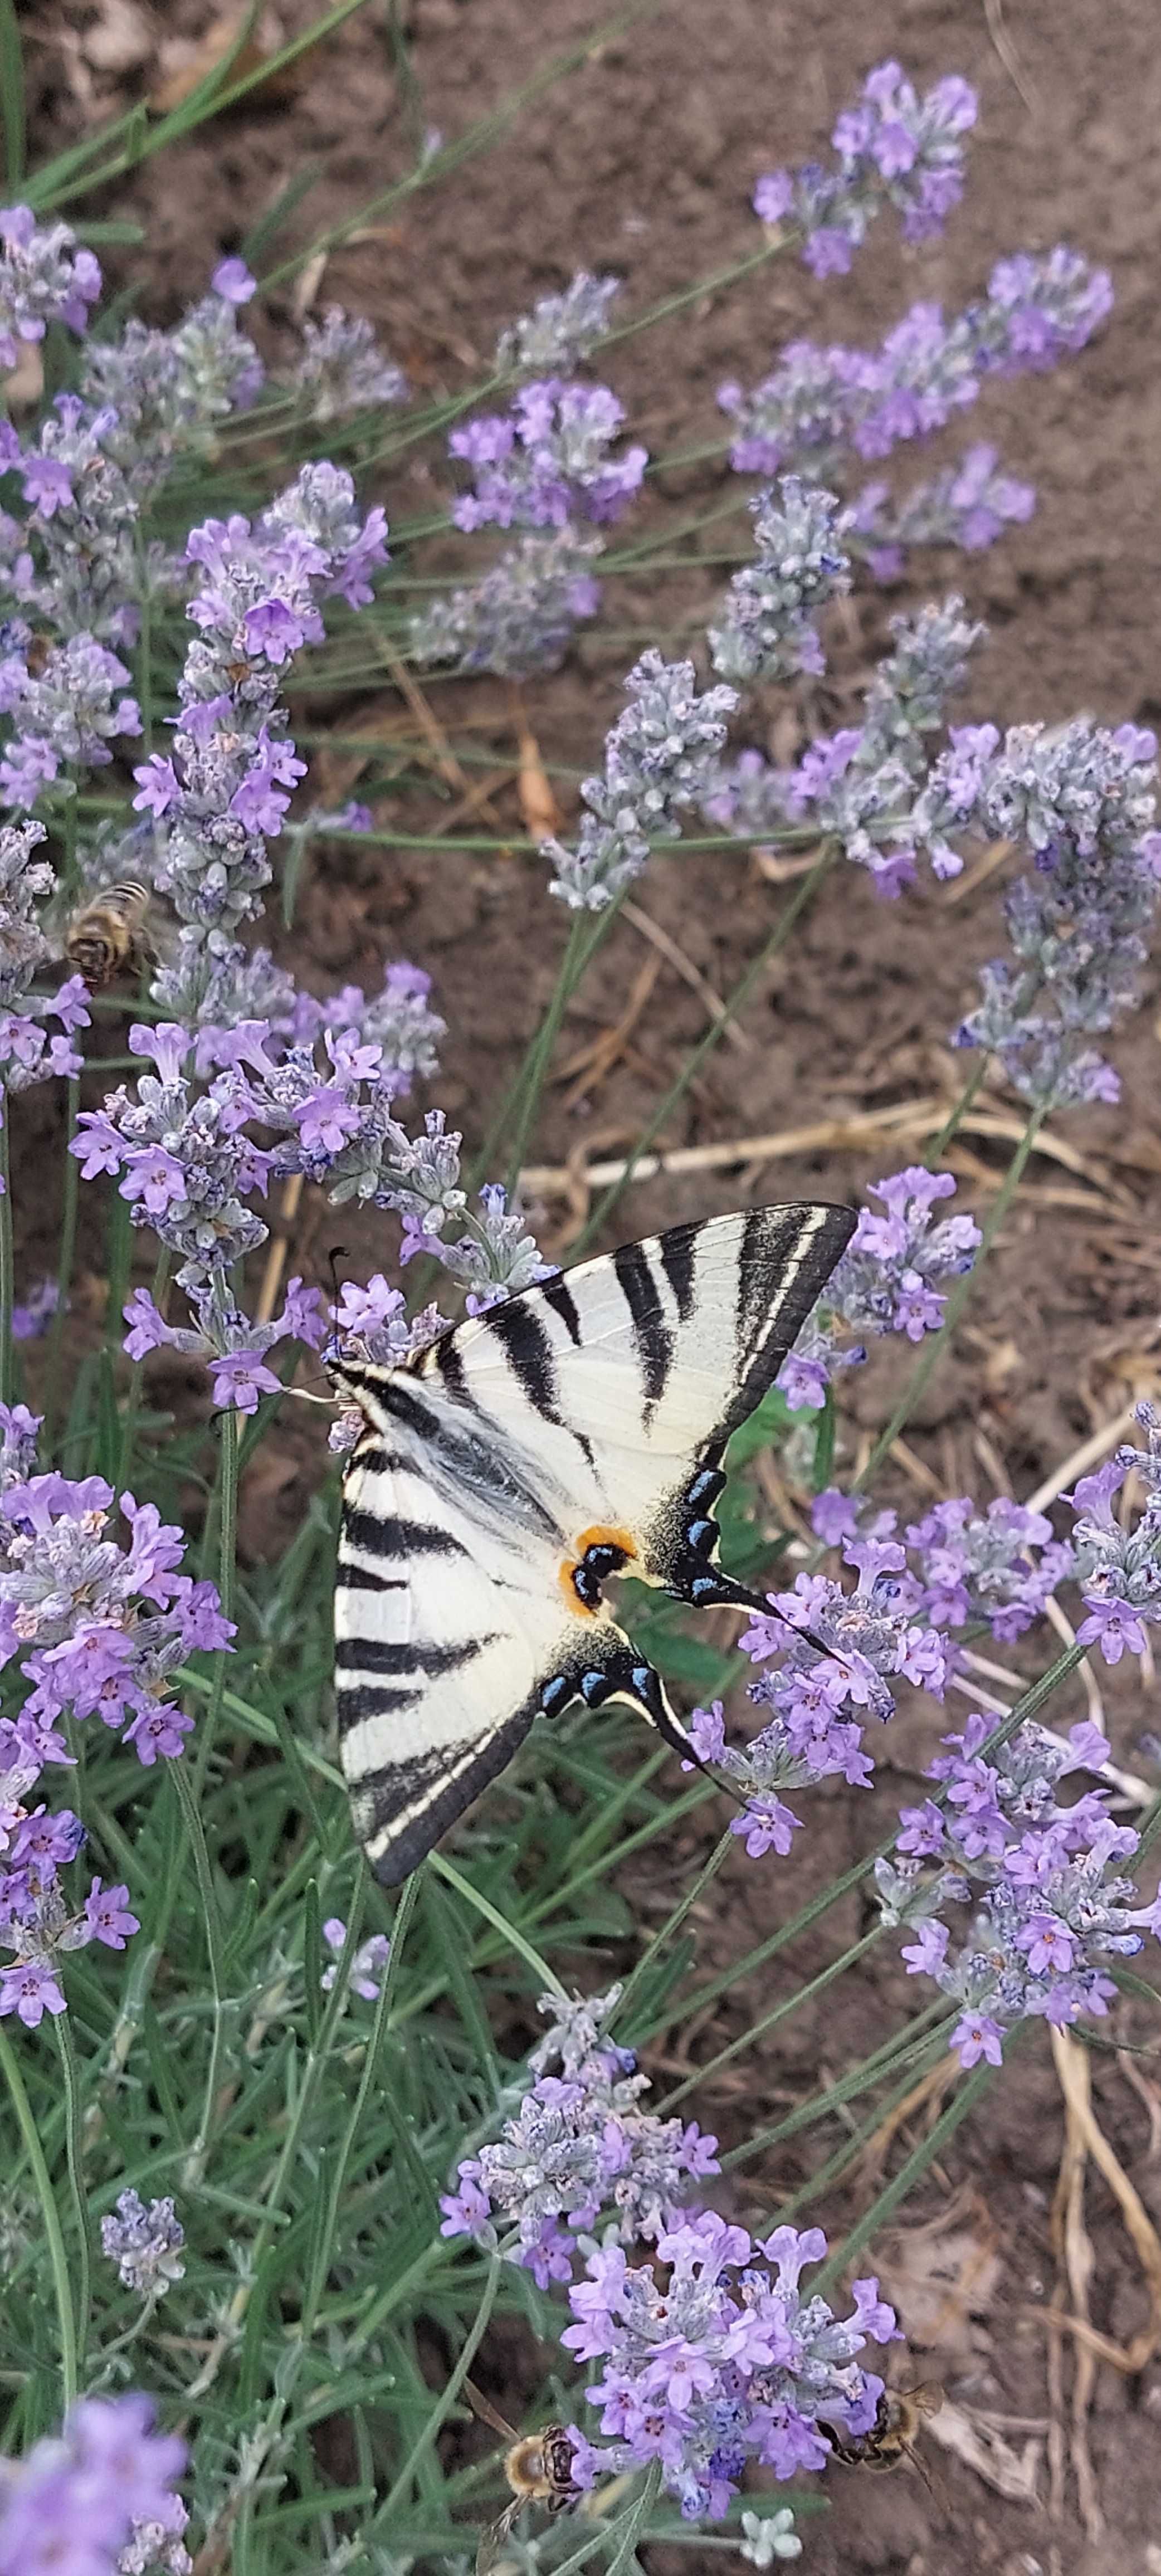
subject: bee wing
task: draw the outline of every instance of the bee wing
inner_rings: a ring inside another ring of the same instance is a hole
[[[908,2392],[912,2404],[920,2416],[926,2418],[932,2417],[942,2409],[945,2401],[945,2391],[939,2383],[929,2381]]]
[[[476,2415],[510,2445],[519,2441],[520,2435],[471,2379],[467,2378],[463,2383],[465,2392]]]
[[[496,2521],[482,2535],[478,2545],[475,2564],[476,2576],[491,2576],[503,2542],[511,2530],[524,2500],[516,2497]]]

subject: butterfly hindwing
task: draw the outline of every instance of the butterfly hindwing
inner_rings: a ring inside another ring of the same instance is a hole
[[[336,1605],[336,1688],[342,1752],[357,1834],[385,1884],[402,1878],[511,1757],[539,1710],[554,1714],[573,1698],[630,1697],[678,1745],[685,1738],[654,1673],[637,1658],[601,1598],[601,1581],[624,1569],[692,1600],[731,1597],[731,1586],[712,1572],[722,1447],[769,1387],[854,1228],[847,1209],[795,1204],[682,1226],[527,1290],[445,1336],[407,1369],[338,1366],[338,1388],[363,1411],[365,1426],[345,1477]]]

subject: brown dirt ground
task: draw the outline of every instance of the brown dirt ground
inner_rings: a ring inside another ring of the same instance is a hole
[[[1098,346],[1055,376],[996,389],[978,421],[1042,493],[1038,515],[986,558],[931,569],[916,596],[961,583],[990,626],[968,712],[999,719],[1161,716],[1154,602],[1161,549],[1161,350],[1154,285],[1161,155],[1161,56],[1148,0],[1031,0],[1006,12],[968,0],[820,0],[772,8],[763,0],[674,1],[526,114],[501,146],[391,217],[388,235],[338,252],[319,292],[366,313],[424,391],[455,390],[482,371],[500,326],[583,262],[623,273],[632,310],[739,256],[754,240],[745,201],[758,169],[808,153],[866,66],[894,51],[921,82],[956,68],[979,83],[983,106],[968,198],[944,242],[907,256],[885,236],[825,299],[802,268],[781,265],[612,353],[609,373],[655,453],[715,435],[714,386],[726,372],[752,379],[796,333],[870,340],[917,293],[963,301],[1003,250],[1069,239],[1112,266],[1118,307]],[[835,2472],[832,2513],[806,2527],[807,2564],[821,2575],[960,2576],[965,2567],[1016,2576],[1159,2576],[1157,2465],[1161,2371],[1097,2368],[1087,2418],[1092,2494],[1074,2428],[1072,2338],[1055,2394],[1043,2309],[1056,2276],[1049,2217],[1064,2136],[1060,2090],[1042,2034],[1027,2047],[876,2254],[888,2279],[956,2268],[915,2229],[945,2222],[973,2286],[949,2300],[914,2375],[942,2374],[955,2403],[1037,2453],[1039,2505],[1016,2504],[928,2442],[941,2487]],[[1054,1122],[1067,1159],[1040,1156],[963,1338],[911,1435],[920,1467],[897,1469],[898,1500],[922,1508],[918,1476],[953,1491],[1029,1490],[1153,1370],[1160,1148],[1156,975],[1118,1048],[1123,1107]],[[108,209],[146,222],[151,254],[117,255],[148,312],[167,319],[304,162],[324,163],[296,237],[343,216],[403,172],[416,124],[458,134],[540,58],[594,23],[587,0],[413,0],[409,20],[417,98],[398,88],[377,10],[353,20],[289,100],[242,112],[111,192]],[[748,1050],[719,1047],[665,1137],[672,1144],[759,1134],[927,1096],[953,1079],[943,1044],[995,939],[994,889],[950,903],[930,886],[878,907],[861,879],[835,879],[743,1019]],[[378,851],[321,864],[302,909],[303,972],[322,984],[402,951],[432,968],[451,1030],[438,1096],[473,1134],[548,994],[561,942],[561,918],[518,863]],[[781,1912],[867,1847],[926,1759],[942,1721],[931,1708],[899,1721],[870,1799],[821,1793],[794,1866],[732,1864],[698,1927],[707,1968],[743,1953]],[[731,2144],[886,2034],[910,1999],[890,1959],[790,2023],[696,2104]],[[538,1161],[628,1143],[705,1019],[690,987],[665,966],[627,1055],[571,1112],[556,1085],[535,1143]],[[728,989],[768,930],[780,892],[732,861],[695,856],[654,868],[639,897],[719,990]],[[856,1192],[903,1153],[822,1152],[636,1187],[622,1229],[636,1232],[752,1196]],[[628,651],[597,639],[527,695],[531,722],[549,757],[593,759]],[[1161,2221],[1160,2100],[1145,2057],[1093,2053],[1096,2114],[1152,2215]],[[40,149],[80,132],[87,114],[75,45],[100,11],[53,5],[25,13]],[[1146,2290],[1108,2190],[1089,2175],[1093,2320],[1123,2344],[1147,2316]],[[882,634],[884,603],[858,601],[829,678],[794,710],[804,733],[838,721]],[[623,924],[566,1026],[562,1059],[620,1015],[648,950]],[[274,1550],[299,1518],[311,1468],[305,1452],[249,1498],[249,1546]],[[434,701],[495,745],[497,770],[514,763],[511,707],[498,685]],[[652,1854],[633,1895],[649,1927],[703,1847],[686,1828],[669,1854]],[[686,589],[617,591],[616,618],[658,628],[713,595],[711,574]],[[741,2214],[794,2191],[823,2152],[816,2139],[735,2185]],[[972,1133],[953,1156],[965,1202],[986,1209],[1003,1165],[1003,1140]],[[726,478],[714,464],[669,473],[641,525],[712,502]],[[1120,1757],[1143,1767],[1144,1692],[1119,1676],[1111,1710]],[[883,1411],[887,1354],[850,1391],[846,1458]],[[698,2047],[708,2055],[791,1983],[735,1991]],[[417,454],[393,507],[422,511],[440,487],[440,456]],[[164,10],[164,35],[198,35],[214,12],[183,0]],[[866,2179],[818,2216],[840,2227],[872,2188]],[[95,85],[105,108],[131,97],[146,71]],[[1150,2045],[1145,2011],[1125,2007],[1118,2036]],[[795,1978],[833,1954],[822,1934],[795,1956]],[[1046,2505],[1053,2445],[1063,2458],[1055,2514]],[[844,1943],[863,1926],[853,1898],[835,1931]],[[289,31],[312,14],[296,0],[280,14]],[[1023,96],[996,46],[1015,48]]]

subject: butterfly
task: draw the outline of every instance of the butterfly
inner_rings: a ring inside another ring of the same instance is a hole
[[[726,1441],[764,1396],[854,1231],[855,1213],[829,1204],[788,1204],[684,1224],[548,1279],[452,1329],[399,1367],[335,1356],[330,1371],[338,1398],[363,1418],[344,1477],[335,1602],[335,1689],[341,1758],[357,1836],[380,1883],[398,1884],[511,1759],[538,1715],[556,1716],[575,1698],[595,1709],[614,1697],[632,1702],[678,1752],[697,1759],[656,1673],[619,1627],[603,1595],[609,1577],[628,1573],[690,1604],[765,1605],[718,1568],[716,1507]]]

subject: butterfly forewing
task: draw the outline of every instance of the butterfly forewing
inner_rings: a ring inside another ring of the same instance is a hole
[[[764,1395],[849,1238],[855,1219],[847,1209],[797,1205],[726,1216],[626,1247],[515,1297],[440,1339],[408,1370],[339,1367],[336,1381],[366,1419],[345,1480],[336,1603],[336,1687],[342,1754],[357,1832],[380,1879],[397,1882],[507,1762],[541,1708],[553,1714],[579,1692],[594,1705],[612,1693],[633,1698],[676,1743],[685,1740],[653,1674],[636,1659],[600,1596],[598,1575],[623,1569],[693,1600],[711,1596],[713,1474],[727,1438]]]

